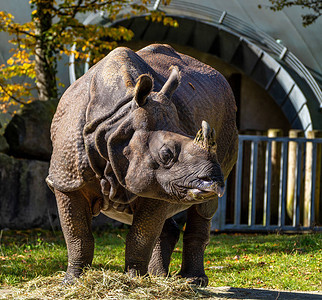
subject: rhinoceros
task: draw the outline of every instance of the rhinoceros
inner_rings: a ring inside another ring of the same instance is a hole
[[[47,182],[55,194],[62,228],[68,251],[68,266],[64,281],[68,282],[81,275],[84,267],[92,265],[94,242],[91,226],[92,218],[100,213],[131,226],[126,238],[125,269],[132,276],[150,274],[167,275],[171,255],[178,240],[180,231],[172,216],[187,209],[186,226],[183,237],[182,265],[179,274],[193,284],[208,285],[203,263],[205,248],[209,240],[211,219],[217,208],[219,198],[224,194],[225,181],[236,161],[238,142],[238,135],[236,127],[236,107],[232,90],[223,76],[213,68],[189,56],[177,52],[168,45],[153,44],[135,52],[125,47],[116,48],[68,88],[61,98],[52,122],[51,135],[53,150]]]

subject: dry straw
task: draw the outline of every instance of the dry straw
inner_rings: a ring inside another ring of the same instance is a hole
[[[85,274],[72,285],[61,285],[64,274],[62,272],[50,277],[38,277],[24,284],[18,288],[15,288],[6,293],[5,298],[1,299],[123,299],[121,300],[130,299],[192,299],[209,298],[211,293],[204,289],[189,285],[185,280],[174,277],[165,278],[159,277],[142,277],[132,278],[125,274],[109,270],[102,270],[88,269]]]

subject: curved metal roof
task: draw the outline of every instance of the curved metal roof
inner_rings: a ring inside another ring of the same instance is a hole
[[[295,7],[288,8],[278,12],[274,12],[267,8],[270,2],[266,0],[231,0],[227,1],[217,0],[172,0],[170,5],[167,7],[160,5],[160,9],[164,10],[169,13],[173,12],[179,8],[184,10],[185,15],[189,15],[193,17],[199,17],[201,12],[204,16],[209,11],[208,17],[210,21],[215,21],[213,18],[213,10],[225,11],[230,15],[243,21],[253,28],[261,30],[276,40],[278,40],[291,51],[308,67],[322,74],[322,36],[321,32],[322,24],[322,18],[320,18],[313,24],[307,27],[302,27],[301,15],[310,11]],[[263,7],[261,9],[257,8],[259,4]]]
[[[245,37],[258,45],[262,48],[275,55],[278,60],[287,64],[299,77],[304,79],[305,83],[309,88],[303,86],[302,89],[306,89],[310,95],[311,91],[318,102],[319,107],[322,108],[322,94],[321,89],[309,70],[304,65],[304,59],[312,59],[310,67],[318,74],[320,69],[319,64],[315,63],[318,59],[322,65],[322,57],[320,54],[322,49],[321,34],[314,41],[310,43],[311,49],[315,49],[315,56],[307,54],[307,50],[309,45],[304,43],[295,33],[305,30],[310,30],[313,37],[317,36],[317,26],[322,22],[321,17],[316,23],[307,28],[302,27],[300,15],[298,17],[297,28],[282,24],[289,18],[282,18],[268,9],[258,9],[258,1],[251,0],[247,1],[241,1],[237,0],[231,1],[219,1],[215,0],[209,1],[204,0],[197,3],[189,0],[172,0],[170,6],[163,6],[159,5],[159,9],[165,10],[168,14],[190,16],[211,24],[215,25],[219,24]],[[279,32],[274,33],[281,37],[275,40],[267,31],[272,31],[271,27],[279,22]],[[301,54],[300,60],[293,52],[287,44],[293,44],[295,50]],[[269,19],[270,21],[266,28],[263,24]],[[267,30],[265,31],[261,30],[259,25]],[[241,15],[246,21],[238,17]],[[231,13],[236,13],[238,18]],[[156,0],[155,4],[161,1]],[[286,30],[290,34],[285,34]],[[261,18],[258,17],[261,12]],[[255,24],[256,17],[258,21]]]

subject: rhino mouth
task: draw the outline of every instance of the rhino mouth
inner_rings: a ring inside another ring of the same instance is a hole
[[[188,189],[187,196],[189,199],[198,200],[205,200],[211,198],[212,198],[216,195],[218,195],[218,197],[222,197],[224,195],[225,189],[225,185],[222,183],[220,183],[212,181],[200,181],[196,187]]]

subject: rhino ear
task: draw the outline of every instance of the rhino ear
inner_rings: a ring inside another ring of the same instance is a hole
[[[145,74],[144,74],[139,77],[134,90],[135,90],[135,94],[134,98],[139,107],[143,106],[146,102],[146,99],[152,90],[153,86],[153,81],[152,79],[149,75]]]
[[[107,142],[108,156],[109,161],[112,167],[114,173],[119,183],[125,186],[124,180],[126,176],[129,165],[129,161],[126,156],[126,149],[135,131],[132,126],[132,122],[129,118],[117,128],[117,130],[112,133]]]
[[[178,86],[180,82],[180,74],[179,70],[177,66],[172,66],[170,67],[171,73],[168,79],[162,88],[160,92],[163,93],[169,100],[172,96],[172,95]]]

